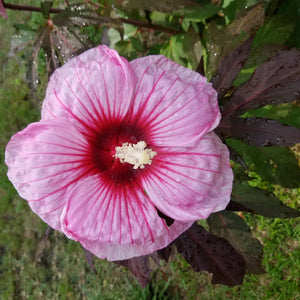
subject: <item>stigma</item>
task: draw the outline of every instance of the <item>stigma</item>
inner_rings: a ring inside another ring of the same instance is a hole
[[[135,144],[127,143],[123,143],[122,146],[116,147],[115,148],[116,153],[115,151],[114,157],[119,159],[121,163],[128,163],[134,165],[132,169],[137,169],[139,168],[144,169],[146,164],[151,165],[153,157],[158,153],[149,148],[146,148],[147,146],[146,142],[142,141],[139,142]]]

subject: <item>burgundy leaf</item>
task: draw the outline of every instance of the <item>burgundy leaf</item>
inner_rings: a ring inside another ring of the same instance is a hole
[[[276,120],[252,117],[246,118],[237,118],[234,117],[230,118],[226,118],[222,120],[218,128],[221,136],[229,137],[239,139],[248,144],[259,146],[268,146],[275,145],[286,146],[290,146],[300,142],[300,129],[290,126],[285,125],[280,122]]]
[[[227,90],[231,87],[234,80],[242,68],[249,55],[251,48],[253,36],[245,41],[242,45],[238,47],[221,61],[216,71],[211,80],[213,86],[218,93],[218,99],[221,99],[225,94]]]
[[[82,247],[87,261],[93,273],[96,273],[94,268],[93,259],[93,254],[89,251],[83,247]]]
[[[202,55],[201,58],[196,70],[196,72],[197,72],[203,76],[205,76],[204,64],[204,60]]]
[[[242,211],[254,213],[254,211],[233,200],[231,200],[225,209],[229,211]]]
[[[283,50],[269,60],[258,67],[249,81],[239,86],[232,96],[231,100],[225,104],[222,114],[224,118],[234,115],[239,115],[249,110],[264,106],[270,104],[277,104],[285,102],[291,102],[300,98],[300,50],[296,49],[292,49],[290,50]]]
[[[179,253],[181,253],[185,259],[192,267],[195,272],[206,271],[213,273],[212,284],[223,284],[229,286],[237,285],[242,283],[245,271],[245,263],[242,256],[236,252],[236,250],[230,245],[228,241],[209,233],[201,226],[196,223],[194,223],[191,228],[182,234],[175,240],[175,244]]]
[[[142,288],[145,288],[147,285],[151,280],[151,271],[149,263],[149,256],[141,256],[139,257],[134,257],[130,259],[126,260],[115,261],[115,264],[116,263],[125,267],[129,269],[129,270],[137,279],[139,283]]]
[[[172,253],[172,249],[173,243],[172,243],[170,244],[166,247],[157,251],[157,255],[158,255],[160,259],[164,259],[167,263]]]
[[[243,258],[246,264],[247,272],[255,274],[260,274],[264,272],[264,269],[262,268],[263,248],[259,241],[252,237],[251,231],[243,219],[236,214],[230,211],[225,210],[220,212],[211,214],[207,221],[209,225],[210,231],[220,237],[222,237],[229,241],[234,248]]]

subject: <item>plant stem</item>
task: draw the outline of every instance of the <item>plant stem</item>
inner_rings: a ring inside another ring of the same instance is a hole
[[[177,34],[182,32],[180,31],[175,29],[167,28],[162,26],[136,20],[121,18],[119,19],[124,23],[130,24],[139,27],[143,27],[155,30],[167,32],[171,34]],[[22,11],[41,12],[41,8],[39,7],[35,7],[31,6],[21,5],[6,3],[3,1],[4,8],[9,9]],[[59,13],[65,11],[61,9],[50,8],[48,13]]]
[[[175,29],[173,29],[164,27],[159,25],[151,24],[149,23],[136,20],[121,18],[119,19],[124,23],[130,24],[139,27],[143,27],[155,30],[167,32],[172,34],[176,34],[181,33],[183,32]]]
[[[39,12],[41,12],[41,8],[39,7],[35,7],[31,6],[21,5],[6,3],[3,1],[4,8],[8,9],[24,11]],[[63,11],[62,9],[58,9],[50,8],[49,11],[51,13],[58,13]]]

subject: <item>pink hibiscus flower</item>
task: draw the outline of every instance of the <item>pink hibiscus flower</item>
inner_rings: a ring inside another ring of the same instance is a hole
[[[8,176],[21,196],[27,200],[32,210],[53,228],[63,232],[66,236],[79,242],[96,256],[110,260],[120,260],[151,253],[166,246],[188,229],[195,220],[207,218],[211,213],[225,209],[230,199],[233,177],[229,162],[229,155],[226,147],[212,131],[220,121],[216,92],[204,77],[169,60],[163,56],[149,56],[129,62],[105,46],[99,46],[76,57],[54,72],[50,80],[42,109],[41,121],[30,125],[22,131],[13,136],[6,149],[6,163],[8,167]],[[171,225],[165,222],[164,215],[175,220]]]

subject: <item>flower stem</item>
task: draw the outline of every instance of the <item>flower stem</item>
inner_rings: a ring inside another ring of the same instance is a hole
[[[41,8],[39,7],[35,7],[31,6],[21,5],[6,3],[3,1],[4,8],[8,9],[24,11],[39,12],[41,12]],[[58,9],[50,8],[49,11],[51,13],[58,13],[63,11],[62,9]]]
[[[141,21],[123,18],[119,19],[124,23],[130,24],[139,27],[143,27],[165,32],[167,32],[171,34],[176,34],[181,33],[181,31],[176,29],[168,28],[162,26],[149,23]],[[32,6],[21,5],[6,3],[3,1],[4,8],[9,9],[22,11],[41,12],[41,8]],[[61,9],[51,8],[50,7],[49,12],[50,13],[59,13],[65,11]]]

